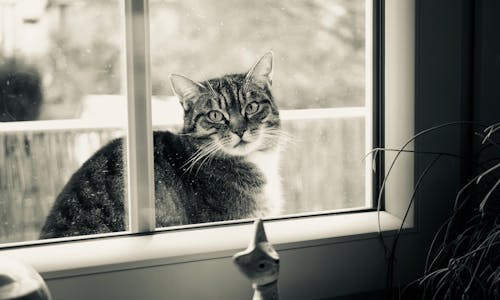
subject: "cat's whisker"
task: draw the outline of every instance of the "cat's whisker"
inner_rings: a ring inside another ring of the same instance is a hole
[[[206,81],[208,88],[209,86],[209,89],[213,97],[214,96],[216,98],[218,97],[217,94],[208,80]]]
[[[186,170],[186,172],[191,172],[196,164],[207,156],[211,154],[217,150],[219,150],[219,146],[217,141],[213,141],[203,146],[205,147],[199,149],[184,165],[183,167],[188,166]],[[199,170],[201,166],[197,169]]]
[[[195,159],[197,155],[200,155],[202,151],[203,151],[208,148],[211,147],[216,144],[216,141],[211,141],[199,147],[198,150],[195,151],[187,161],[186,164]]]
[[[203,155],[199,156],[196,160],[192,162],[186,170],[186,172],[190,172],[189,173],[193,171],[196,165],[206,157],[206,156],[205,152]],[[199,167],[197,170],[197,174],[199,171]]]
[[[284,141],[285,140],[274,141],[275,144],[273,145],[275,146],[279,149],[284,150],[284,149],[288,149],[292,148],[295,149],[299,146],[297,144]],[[270,137],[269,139],[273,140],[271,139],[274,139]]]
[[[261,130],[266,133],[278,134],[282,136],[285,136],[290,138],[294,138],[294,136],[290,133],[282,129],[276,128],[265,128]]]
[[[191,157],[180,167],[184,168],[188,166],[199,159],[200,156],[203,156],[203,150],[204,152],[207,146],[203,146],[205,147],[201,147],[191,155]]]
[[[203,159],[199,165],[198,166],[196,174],[197,175],[204,164],[208,164],[208,166],[215,156],[214,154],[220,150],[229,143],[229,139],[221,139],[221,140],[214,142],[214,146],[209,148],[203,156],[204,157],[200,157],[199,162],[202,158]]]
[[[208,152],[206,149],[205,151],[201,152],[195,159],[190,162],[188,167],[186,168],[186,172],[190,172],[194,169],[195,165],[205,157],[207,157],[206,156]]]
[[[197,175],[204,164],[208,162],[208,164],[209,164],[211,160],[216,156],[213,154],[220,150],[222,147],[220,146],[205,155],[204,159],[202,160],[197,169],[196,175]]]
[[[297,141],[297,139],[295,136],[288,132],[284,130],[280,129],[270,129],[266,131],[270,132],[269,133],[277,135],[277,136],[286,140],[295,141]]]
[[[195,133],[193,132],[189,132],[191,133],[176,133],[176,135],[181,136],[195,136]]]
[[[227,146],[228,145],[231,143],[231,138],[229,137],[224,137],[226,138],[222,138],[220,141],[220,145],[223,147]]]
[[[183,168],[187,166],[192,162],[197,159],[197,156],[201,155],[202,151],[204,150],[204,148],[200,148],[195,152],[191,155],[191,156],[181,167]]]
[[[266,139],[268,138],[277,140],[279,146],[282,147],[287,147],[291,145],[291,146],[296,147],[298,144],[298,139],[289,133],[283,130],[279,129],[267,129],[262,132],[264,138]]]
[[[207,166],[210,166],[212,162],[216,156],[215,155],[211,155],[208,157],[210,157],[207,163]]]

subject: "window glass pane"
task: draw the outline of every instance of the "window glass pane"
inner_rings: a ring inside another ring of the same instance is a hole
[[[260,0],[248,1],[213,0],[209,1],[188,0],[184,1],[150,1],[153,110],[153,124],[156,130],[182,132],[180,136],[210,135],[204,145],[208,150],[202,150],[201,141],[178,147],[165,146],[171,152],[187,150],[173,167],[176,179],[167,179],[156,169],[157,201],[157,227],[186,223],[206,222],[214,215],[213,221],[259,216],[276,215],[253,209],[253,213],[228,213],[234,209],[217,198],[244,205],[252,205],[242,200],[249,187],[240,187],[245,191],[240,195],[233,195],[227,186],[242,184],[246,175],[231,170],[242,166],[230,160],[236,155],[223,147],[207,143],[225,137],[237,135],[238,123],[249,132],[254,124],[245,112],[238,114],[223,106],[222,101],[231,106],[231,96],[222,80],[212,80],[209,87],[206,79],[221,78],[226,74],[241,73],[245,75],[269,50],[273,51],[274,66],[272,80],[273,102],[280,108],[281,129],[287,132],[279,165],[273,167],[276,157],[264,156],[259,158],[264,166],[279,168],[283,205],[279,215],[342,209],[366,208],[367,199],[365,182],[369,182],[364,157],[367,147],[367,118],[371,113],[371,105],[365,106],[366,81],[365,12],[368,1],[361,0],[311,1],[307,0],[289,1]],[[168,77],[170,73],[185,75],[190,81],[174,76],[173,87],[180,98],[192,98],[183,109],[174,94]],[[161,151],[155,151],[155,162],[172,164],[173,158]],[[235,92],[242,108],[255,98]],[[255,152],[238,155],[242,160],[255,162]],[[233,91],[243,90],[245,79],[235,80]],[[173,188],[161,180],[175,180],[184,184]],[[173,200],[177,192],[189,194],[186,200]],[[157,138],[156,147],[163,147],[169,140]],[[266,185],[255,182],[246,182],[250,185],[267,189]],[[263,201],[262,194],[256,193],[255,202]],[[269,196],[280,197],[272,187]],[[265,64],[259,67],[262,75],[266,75]],[[206,98],[220,99],[214,104]]]
[[[0,122],[0,239],[0,243],[6,243],[38,239],[45,223],[44,237],[88,234],[124,228],[125,221],[122,201],[120,213],[109,208],[111,202],[103,194],[112,194],[122,200],[125,193],[122,165],[122,150],[113,145],[97,154],[92,160],[84,164],[97,150],[111,141],[125,134],[127,107],[122,87],[123,23],[121,1],[0,1]],[[100,217],[114,220],[113,226],[95,222]],[[90,205],[89,199],[93,199],[94,207]],[[54,205],[53,214],[48,215]],[[107,176],[114,172],[116,177]]]
[[[360,117],[338,118],[314,120],[292,120],[283,122],[285,129],[293,133],[297,141],[294,146],[287,147],[283,154],[283,161],[281,165],[281,173],[283,182],[285,199],[285,212],[292,213],[311,212],[329,210],[365,207],[365,198],[363,160],[365,153],[364,145],[365,137],[365,129],[364,118]],[[335,147],[331,145],[343,145]]]
[[[240,1],[221,0],[203,1],[187,0],[189,1],[150,1],[151,11],[151,42],[153,95],[172,95],[166,75],[170,72],[180,72],[200,80],[229,73],[239,73],[253,65],[258,57],[272,49],[275,53],[275,63],[273,89],[281,109],[356,106],[363,106],[365,101],[365,0],[307,1],[274,1],[270,0]]]

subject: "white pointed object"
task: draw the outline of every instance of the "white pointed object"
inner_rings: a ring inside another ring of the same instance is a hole
[[[262,220],[259,219],[255,220],[255,228],[254,235],[247,249],[234,255],[233,260],[239,269],[245,276],[251,280],[254,291],[253,300],[275,300],[279,299],[278,283],[279,269],[279,256],[267,239]]]

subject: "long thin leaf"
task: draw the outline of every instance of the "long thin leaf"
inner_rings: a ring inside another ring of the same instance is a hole
[[[395,254],[399,238],[403,229],[406,220],[408,216],[410,210],[414,202],[415,197],[420,185],[427,174],[432,168],[435,164],[442,156],[441,154],[438,154],[426,167],[422,172],[419,177],[416,183],[414,188],[408,205],[402,220],[401,224],[395,237],[392,246],[390,256],[389,268],[388,273],[392,276],[388,278],[388,288],[392,288],[392,277],[394,265]]]
[[[484,208],[486,204],[487,201],[493,192],[500,184],[500,179],[498,179],[491,189],[490,189],[481,202],[479,206],[479,209],[482,215],[484,216]]]
[[[497,131],[500,130],[500,122],[498,122],[485,128],[483,132],[487,133],[486,134],[482,142],[483,144],[487,141],[486,140],[490,139],[493,134]]]
[[[497,164],[485,171],[480,174],[479,175],[477,178],[477,183],[479,183],[482,179],[483,178],[488,174],[499,168],[500,168],[500,163]]]

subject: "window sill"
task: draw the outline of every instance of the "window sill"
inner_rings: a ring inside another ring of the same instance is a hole
[[[1,250],[0,254],[16,258],[33,266],[47,279],[52,279],[165,265],[228,257],[248,246],[254,226],[250,223],[241,224],[160,232],[154,234],[137,236],[129,235],[124,236],[40,245]],[[341,214],[265,221],[265,226],[268,237],[278,251],[311,247],[367,239],[376,238],[378,233],[377,212],[359,212],[361,213]],[[389,234],[398,229],[401,223],[400,219],[386,212],[380,212],[380,218],[383,232]]]

